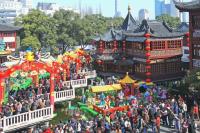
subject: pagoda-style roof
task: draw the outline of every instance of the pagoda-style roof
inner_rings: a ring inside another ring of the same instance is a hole
[[[131,13],[130,9],[131,10],[129,5],[128,9],[128,13],[121,27],[123,29],[121,30],[128,31],[132,31],[136,29],[138,25],[137,21],[132,17]]]
[[[183,22],[177,27],[176,31],[179,32],[183,32],[184,33],[189,32],[189,24],[185,22]]]
[[[18,27],[10,25],[4,24],[0,24],[0,30],[1,32],[5,31],[3,32],[10,31],[18,31],[23,28],[19,27]]]
[[[158,38],[172,38],[179,37],[183,36],[183,33],[182,33],[175,31],[171,28],[164,22],[154,21],[156,20],[152,21],[143,20],[140,26],[138,26],[138,27],[134,32],[130,33],[124,33],[128,36],[140,36],[144,37],[144,34],[148,32],[149,33],[151,34],[151,37]]]
[[[127,72],[125,77],[122,79],[118,81],[122,84],[132,84],[136,82],[136,80],[133,80],[128,74],[128,72]]]
[[[179,10],[185,12],[183,11],[188,11],[186,12],[196,10],[200,10],[200,0],[190,1],[192,2],[178,2],[175,0],[174,1],[175,5]]]
[[[97,41],[101,41],[100,40],[104,41],[109,42],[116,40],[118,40],[116,41],[122,40],[122,32],[117,30],[115,30],[112,28],[109,30],[101,36],[98,37],[93,40]]]

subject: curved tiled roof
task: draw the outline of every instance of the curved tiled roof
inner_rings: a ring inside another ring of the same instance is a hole
[[[19,27],[18,27],[10,25],[4,24],[0,24],[0,31],[17,31],[23,28]]]
[[[130,12],[129,11],[121,27],[123,29],[121,30],[130,31],[131,30],[132,31],[137,28],[138,24],[132,16]]]
[[[177,27],[176,31],[179,32],[183,32],[184,33],[189,32],[189,24],[185,23],[187,22],[183,22]]]
[[[185,11],[196,10],[200,10],[200,0],[193,1],[189,2],[178,2],[175,0],[174,0],[175,6],[181,11]]]

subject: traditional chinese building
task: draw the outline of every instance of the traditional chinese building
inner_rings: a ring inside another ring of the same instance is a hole
[[[164,22],[152,21],[143,20],[141,24],[138,24],[133,18],[130,12],[130,8],[129,7],[127,16],[125,19],[121,29],[119,30],[110,29],[107,33],[96,39],[97,43],[97,51],[98,55],[97,57],[98,69],[100,73],[121,73],[126,74],[124,73],[128,72],[135,77],[133,78],[145,80],[148,82],[155,81],[153,82],[168,80],[177,79],[182,77],[184,73],[181,69],[182,46],[184,33],[180,32],[174,31]]]
[[[195,68],[200,68],[200,0],[194,0],[196,1],[186,2],[178,2],[174,1],[177,8],[182,12],[189,12],[189,35],[190,37],[189,44],[192,44],[189,46],[190,52],[190,69]]]
[[[7,55],[9,55],[16,50],[17,46],[17,33],[21,28],[13,26],[6,25],[4,24],[0,24],[0,64],[6,61],[7,59]]]
[[[181,62],[182,60],[182,68],[186,70],[190,69],[189,68],[189,61],[190,63],[189,54],[189,24],[185,22],[183,22],[177,27],[176,31],[179,32],[183,33],[184,34],[183,38],[182,53]]]

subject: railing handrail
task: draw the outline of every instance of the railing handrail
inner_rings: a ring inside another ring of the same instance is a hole
[[[4,118],[6,119],[20,116],[31,113],[42,110],[44,110],[52,107],[50,105],[49,107],[45,107],[40,109],[35,110],[22,113],[16,115],[8,116],[9,117],[3,116],[5,117],[1,119],[5,119]]]
[[[6,117],[5,115],[4,117],[0,119],[1,123],[0,128],[4,131],[12,131],[12,130],[20,128],[22,126],[26,126],[31,125],[37,122],[44,121],[51,119],[53,116],[53,106],[48,106],[50,107],[46,107],[39,109],[35,110],[26,112],[11,116]],[[45,112],[47,113],[44,113]],[[37,115],[34,115],[35,114]]]
[[[66,89],[68,90],[56,91],[54,92],[56,93],[60,93],[69,91],[73,91],[75,89]]]

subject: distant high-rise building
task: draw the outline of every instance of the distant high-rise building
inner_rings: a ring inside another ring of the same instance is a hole
[[[173,17],[179,17],[179,12],[175,7],[173,0],[155,0],[155,16],[159,16],[163,14],[167,14]]]
[[[0,7],[0,22],[7,23],[13,23],[15,18],[21,14],[27,14],[28,12],[28,8],[24,7],[23,8],[23,3],[21,1],[15,0],[1,0]]]
[[[119,0],[115,0],[115,13],[114,17],[120,17],[121,15],[121,13],[118,9]]]
[[[39,2],[37,5],[37,9],[45,13],[46,14],[51,15],[52,16],[55,12],[59,10],[59,8],[58,4],[54,3],[47,3]]]
[[[149,20],[149,11],[146,9],[140,9],[139,13],[138,14],[139,21],[145,20],[143,19]]]
[[[170,0],[170,13],[169,11],[170,15],[170,16],[175,17],[179,17],[179,10],[176,8],[174,3],[173,0]]]
[[[23,6],[29,9],[32,9],[32,0],[18,0],[23,3]]]
[[[160,16],[162,13],[163,4],[163,0],[155,0],[155,16]]]

